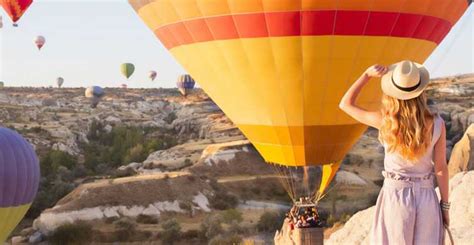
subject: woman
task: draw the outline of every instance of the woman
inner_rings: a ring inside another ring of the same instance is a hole
[[[369,67],[344,95],[340,103],[340,108],[356,120],[379,130],[379,139],[385,148],[384,169],[382,173],[385,178],[384,183],[377,200],[371,235],[371,244],[443,244],[444,236],[443,224],[449,226],[448,173],[446,159],[446,137],[445,126],[442,118],[430,112],[427,106],[424,90],[429,83],[429,73],[422,65],[409,61],[403,61],[387,67],[376,65]],[[356,105],[357,97],[364,86],[374,77],[381,77],[381,87],[384,94],[382,100],[382,109],[378,111],[368,111]],[[440,203],[434,189],[433,178],[435,175],[440,191],[441,201]]]

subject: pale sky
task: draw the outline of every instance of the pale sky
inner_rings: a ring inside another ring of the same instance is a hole
[[[12,28],[10,20],[4,11],[0,10],[4,25],[0,32],[0,81],[4,81],[7,86],[47,86],[55,84],[55,79],[59,76],[64,78],[66,87],[81,87],[95,85],[111,87],[126,83],[131,87],[174,87],[177,75],[186,73],[139,18],[126,0],[36,0],[19,22],[19,28]],[[469,73],[474,73],[474,56],[473,5],[465,14],[427,61],[426,64],[433,77]],[[120,64],[126,62],[134,63],[136,67],[135,73],[128,82],[121,75],[119,70]],[[38,34],[46,37],[47,43],[39,53],[32,41]],[[153,82],[149,81],[147,75],[149,70],[156,70],[159,77]]]

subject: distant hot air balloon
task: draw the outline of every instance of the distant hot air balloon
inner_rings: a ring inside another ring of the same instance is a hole
[[[182,75],[178,77],[177,83],[177,87],[181,93],[182,94],[185,96],[187,95],[189,91],[193,89],[195,85],[195,81],[194,80],[190,75],[186,74],[187,75]]]
[[[93,87],[88,87],[85,91],[85,97],[91,99],[91,106],[92,108],[96,108],[102,98],[105,94],[104,89],[98,86],[91,86]]]
[[[132,76],[135,70],[135,66],[133,64],[129,63],[125,63],[121,65],[121,73],[128,79]]]
[[[41,49],[44,45],[46,41],[46,39],[42,36],[37,36],[34,40],[35,45],[37,46],[38,50],[42,50]]]
[[[471,1],[461,0],[283,0],[208,1],[128,0],[134,9],[162,43],[194,78],[199,81],[202,88],[240,129],[267,161],[283,172],[298,167],[323,166],[319,187],[308,191],[318,201],[335,175],[344,157],[367,128],[353,119],[338,108],[339,101],[352,83],[367,67],[376,63],[388,65],[406,59],[423,63],[443,39],[466,10]],[[360,96],[358,102],[360,106],[370,110],[379,109],[382,93],[379,82],[370,82]],[[291,198],[295,201],[295,191],[286,186]],[[292,175],[282,179],[288,182]],[[290,183],[304,182],[297,179]]]
[[[64,78],[60,77],[58,77],[57,80],[57,85],[60,89],[61,88],[64,82]]]
[[[121,84],[121,88],[123,89],[127,89],[128,87],[128,85],[126,84]]]
[[[37,192],[40,178],[40,171],[39,162],[33,147],[20,135],[14,131],[6,128],[0,128],[0,220],[0,244],[3,244],[6,239],[22,219],[31,205]]]
[[[157,76],[157,72],[155,71],[150,71],[149,74],[149,79],[150,77],[151,81],[154,81],[155,80]]]
[[[19,20],[34,0],[0,0],[1,4],[5,11],[10,17],[12,20],[14,24],[12,25],[17,26],[16,22]]]

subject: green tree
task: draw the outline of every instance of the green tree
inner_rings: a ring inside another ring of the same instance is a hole
[[[55,175],[61,166],[66,168],[70,170],[74,168],[76,164],[77,160],[71,155],[65,152],[57,150],[51,150],[47,153],[42,157],[41,157],[40,161],[42,176]]]
[[[128,153],[124,158],[124,163],[139,162],[141,162],[145,160],[147,156],[147,155],[145,152],[145,150],[142,144],[138,144],[133,147],[129,149]]]

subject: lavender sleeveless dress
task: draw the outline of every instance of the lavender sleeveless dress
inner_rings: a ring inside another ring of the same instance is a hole
[[[409,162],[397,154],[385,151],[384,168],[386,169],[382,173],[385,178],[384,183],[377,200],[375,213],[371,232],[370,243],[376,245],[392,244],[397,245],[411,244],[420,245],[432,245],[443,244],[444,236],[443,222],[438,198],[434,189],[434,174],[433,149],[441,134],[442,120],[440,116],[435,116],[434,121],[432,141],[425,155],[415,162]]]

